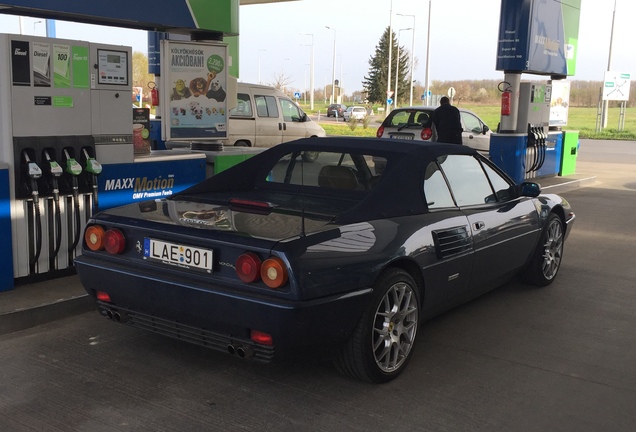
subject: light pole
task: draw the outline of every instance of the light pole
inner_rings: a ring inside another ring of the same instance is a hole
[[[410,102],[409,106],[413,106],[413,97],[414,75],[414,51],[415,29],[415,15],[401,14],[398,13],[397,15],[404,16],[408,16],[413,18],[413,24],[412,29],[413,31],[412,36],[411,51],[410,84]]]
[[[268,51],[265,49],[259,49],[258,60],[258,84],[262,84],[261,77],[261,57],[260,53],[263,52]]]
[[[332,77],[332,95],[330,101],[330,103],[336,103],[335,96],[335,75],[336,71],[335,67],[336,63],[336,29],[332,28],[328,26],[324,26],[328,29],[333,30],[334,34],[333,56]]]
[[[399,75],[400,53],[400,45],[399,47],[400,35],[401,31],[410,30],[412,29],[410,28],[402,28],[404,29],[399,29],[398,33],[397,44],[396,68],[395,85],[394,102],[394,106],[397,107],[398,93],[398,81]]]
[[[36,25],[43,22],[44,21],[39,20],[37,21],[35,21],[33,25],[34,30],[33,31],[34,36],[36,31],[35,29]]]
[[[313,110],[314,108],[314,51],[313,34],[302,34],[305,35],[311,36],[311,40],[312,40],[311,44],[310,71],[310,109]]]
[[[427,29],[427,44],[426,57],[425,88],[425,96],[426,106],[430,106],[430,79],[429,74],[430,68],[429,70],[430,48],[431,21],[431,0],[429,0],[428,22]]]
[[[390,111],[390,105],[388,102],[389,96],[391,92],[391,76],[392,54],[392,8],[393,0],[391,0],[390,7],[390,14],[389,31],[388,38],[389,50],[388,65],[387,88],[387,92],[386,96],[387,98],[386,111],[386,115],[388,115]]]
[[[614,27],[616,11],[616,0],[615,0],[612,21],[609,50],[607,71],[611,71],[612,52],[612,48],[614,36]],[[601,130],[607,127],[608,118],[609,102],[608,100],[603,100],[602,107],[602,117]]]

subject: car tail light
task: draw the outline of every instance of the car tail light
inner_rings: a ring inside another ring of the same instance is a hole
[[[111,299],[108,293],[100,291],[98,291],[97,290],[96,295],[97,300],[104,302],[111,302]]]
[[[98,251],[104,249],[104,230],[101,226],[97,225],[94,225],[87,227],[84,236],[85,241],[88,248],[93,251]]]
[[[107,252],[114,254],[119,254],[123,253],[125,249],[126,241],[124,234],[117,228],[107,230],[104,234],[104,246]]]
[[[384,132],[384,126],[380,126],[377,130],[376,135],[377,138],[381,138],[383,136]]]
[[[431,139],[432,135],[432,129],[430,128],[423,128],[421,132],[421,136],[422,140],[427,140]]]
[[[276,257],[271,257],[264,261],[261,267],[261,278],[266,285],[271,288],[278,288],[286,284],[288,277],[287,271],[285,265],[281,259]]]
[[[261,265],[261,261],[257,255],[251,252],[247,252],[239,256],[236,261],[235,266],[236,272],[239,277],[243,282],[250,283],[258,281],[260,278]]]
[[[253,342],[257,343],[262,345],[273,346],[273,339],[271,335],[266,333],[255,330],[251,330],[251,335],[250,337]]]

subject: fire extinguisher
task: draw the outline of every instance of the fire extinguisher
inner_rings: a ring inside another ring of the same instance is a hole
[[[149,81],[148,86],[151,90],[150,89],[151,102],[152,106],[158,106],[159,104],[159,98],[158,91],[156,87],[156,83],[154,82],[150,82]]]
[[[510,84],[506,82],[501,82],[498,87],[502,93],[501,100],[501,116],[509,116],[511,113],[511,101],[512,93]],[[503,84],[507,85],[506,89],[502,89]]]

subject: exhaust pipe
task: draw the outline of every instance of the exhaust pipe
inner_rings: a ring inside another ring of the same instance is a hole
[[[227,348],[228,352],[230,355],[234,355],[236,352],[236,348],[231,344],[229,344]]]
[[[250,346],[242,347],[244,346],[239,346],[237,349],[237,353],[239,357],[244,358],[249,358],[253,356],[253,348]]]
[[[112,310],[108,309],[106,312],[106,315],[108,319],[112,320],[114,318]]]
[[[115,312],[114,311],[113,316],[115,320],[115,321],[120,322],[122,321],[122,318],[119,312]]]

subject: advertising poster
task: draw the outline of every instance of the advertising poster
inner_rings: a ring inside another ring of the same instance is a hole
[[[33,48],[33,63],[32,61],[34,86],[37,87],[51,87],[50,54],[50,43],[33,42],[32,46]]]
[[[133,134],[134,154],[138,155],[143,154],[150,154],[151,149],[150,138],[150,110],[147,108],[133,108]]]
[[[550,108],[549,126],[566,126],[568,119],[569,100],[570,94],[570,81],[560,80],[552,80],[552,96]]]
[[[167,100],[167,112],[163,113],[169,120],[167,127],[167,139],[227,138],[227,104],[226,98],[227,80],[227,47],[223,45],[216,45],[196,43],[164,41],[164,60],[161,65],[166,77],[164,81],[164,94]]]

